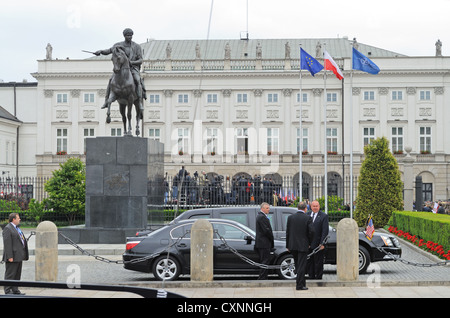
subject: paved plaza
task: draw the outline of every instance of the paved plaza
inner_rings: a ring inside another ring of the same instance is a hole
[[[374,263],[370,265],[368,273],[360,275],[358,282],[337,282],[336,265],[325,265],[323,279],[319,281],[315,280],[307,280],[308,291],[295,291],[295,282],[291,281],[278,280],[278,276],[273,276],[265,281],[257,281],[255,277],[216,276],[213,282],[203,283],[190,282],[189,277],[182,276],[180,280],[173,282],[156,282],[151,274],[129,271],[124,269],[122,264],[114,263],[121,260],[121,255],[124,251],[125,244],[83,244],[79,246],[92,254],[103,256],[108,262],[102,262],[90,256],[82,255],[79,251],[69,244],[60,244],[58,262],[58,282],[67,282],[78,271],[80,284],[126,285],[131,286],[152,288],[172,292],[190,298],[216,298],[220,299],[237,298],[263,298],[267,299],[296,298],[445,298],[450,298],[450,265],[425,267],[409,265],[397,261]],[[135,298],[140,296],[130,293],[84,290],[78,289],[56,290],[40,288],[21,288],[22,291],[31,296],[107,298]],[[433,264],[440,261],[407,242],[401,241],[403,250],[403,259],[419,264]],[[34,246],[35,236],[29,239],[30,255],[30,260],[23,263],[22,281],[35,281],[35,265]],[[0,267],[0,278],[4,272],[4,263]],[[0,240],[0,252],[3,252],[2,240]]]

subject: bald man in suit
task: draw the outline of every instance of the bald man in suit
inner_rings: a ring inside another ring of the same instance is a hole
[[[319,251],[313,255],[308,259],[307,266],[308,277],[312,279],[322,279],[324,263],[324,245],[322,244],[329,233],[329,226],[328,215],[320,210],[320,203],[316,200],[311,202],[311,211],[309,214],[310,218],[312,219],[313,225],[316,235],[311,245],[311,251],[319,247]]]
[[[9,217],[9,222],[4,228],[2,233],[4,246],[3,261],[5,264],[5,280],[20,280],[22,269],[22,262],[29,259],[27,241],[19,227],[20,223],[20,218],[18,213],[11,213]],[[5,294],[25,295],[19,291],[17,286],[5,286],[4,288]]]

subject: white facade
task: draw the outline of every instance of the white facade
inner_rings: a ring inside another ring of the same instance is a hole
[[[354,176],[358,175],[363,156],[364,144],[374,138],[386,136],[402,170],[405,147],[410,146],[414,164],[414,175],[422,175],[424,183],[431,184],[433,200],[449,198],[450,170],[450,140],[447,128],[450,124],[450,59],[446,57],[409,57],[361,44],[359,50],[370,57],[382,70],[377,76],[351,70],[351,42],[346,39],[327,39],[327,50],[341,67],[346,78],[340,82],[331,72],[327,73],[326,88],[322,71],[313,78],[306,70],[299,76],[299,44],[314,57],[316,40],[306,40],[214,40],[207,43],[203,41],[152,41],[142,44],[145,59],[141,72],[146,86],[148,98],[145,102],[143,137],[156,138],[165,144],[165,170],[173,176],[183,163],[190,172],[203,170],[231,177],[239,173],[254,175],[276,174],[295,177],[299,172],[298,137],[300,107],[299,94],[301,85],[304,141],[303,172],[311,177],[324,175],[324,151],[329,152],[327,171],[343,178],[349,175],[350,149],[353,148]],[[88,137],[118,135],[124,132],[117,104],[113,106],[111,125],[105,123],[106,111],[100,109],[104,101],[107,82],[113,72],[110,56],[85,60],[38,60],[38,71],[32,75],[39,81],[34,93],[25,96],[31,100],[18,113],[18,117],[27,127],[20,137],[28,140],[20,143],[20,154],[27,159],[25,164],[35,161],[35,174],[48,176],[65,157],[57,154],[66,152],[70,155],[84,157],[84,139]],[[27,174],[33,171],[21,166],[19,159],[19,174]],[[324,128],[324,107],[326,103],[327,137]],[[5,106],[4,98],[1,94],[0,105]],[[30,141],[34,138],[36,142],[33,148]],[[290,50],[286,51],[286,43],[290,44]],[[35,151],[35,156],[31,160],[31,151]],[[195,49],[197,42],[201,50]]]

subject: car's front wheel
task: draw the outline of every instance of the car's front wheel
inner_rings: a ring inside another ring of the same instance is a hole
[[[367,269],[370,264],[370,257],[369,253],[365,247],[361,246],[359,248],[359,272],[360,274],[365,273]]]
[[[178,261],[170,255],[169,256],[161,256],[155,260],[153,264],[153,268],[152,270],[153,274],[157,280],[162,280],[169,281],[176,280],[179,276],[181,272],[181,268]]]
[[[277,271],[278,275],[281,279],[286,279],[291,280],[296,278],[295,266],[294,259],[292,255],[284,255],[279,259],[277,263],[280,267]]]

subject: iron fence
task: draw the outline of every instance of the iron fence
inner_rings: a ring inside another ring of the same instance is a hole
[[[298,176],[284,176],[276,175],[256,176],[242,175],[231,178],[215,174],[197,175],[193,177],[178,174],[172,177],[166,176],[164,183],[164,204],[167,209],[183,208],[188,209],[199,207],[245,205],[257,205],[263,202],[267,202],[272,205],[283,206],[290,206],[299,196],[300,189]],[[329,175],[327,192],[328,196],[335,196],[341,199],[343,207],[349,206],[351,199],[355,200],[357,191],[357,177],[353,177],[353,197],[350,196],[351,190],[350,175],[342,178],[338,175]],[[303,199],[311,201],[323,197],[325,192],[323,176],[313,176],[303,175],[302,186]]]
[[[0,200],[9,196],[22,196],[29,201],[32,197],[38,201],[41,201],[49,196],[45,191],[44,188],[45,183],[51,178],[49,177],[0,177]]]
[[[148,206],[149,223],[165,223],[171,220],[185,210],[206,207],[258,205],[265,201],[274,206],[291,206],[299,196],[299,190],[298,174],[294,176],[282,176],[275,174],[260,176],[251,176],[247,174],[231,177],[225,177],[212,173],[201,175],[196,174],[192,177],[188,175],[165,176],[163,187],[164,198],[163,204],[156,207]],[[45,184],[51,177],[25,177],[11,178],[0,178],[0,219],[5,220],[11,212],[20,212],[22,219],[32,222],[33,216],[27,211],[29,201],[33,198],[40,202],[49,196],[44,189]],[[332,209],[328,210],[336,214],[337,218],[345,217],[346,206],[349,207],[350,201],[350,177],[345,175],[344,179],[338,175],[328,175],[328,196],[336,196],[343,203],[339,208],[342,212]],[[303,198],[309,200],[320,199],[324,194],[324,176],[310,176],[304,173],[302,185]],[[52,211],[48,211],[43,215],[41,220],[50,220],[62,223],[68,217],[64,214],[58,215]],[[357,177],[353,179],[353,198],[356,199]],[[75,221],[79,224],[84,222],[84,215],[79,215]],[[18,204],[7,204],[12,201]]]

